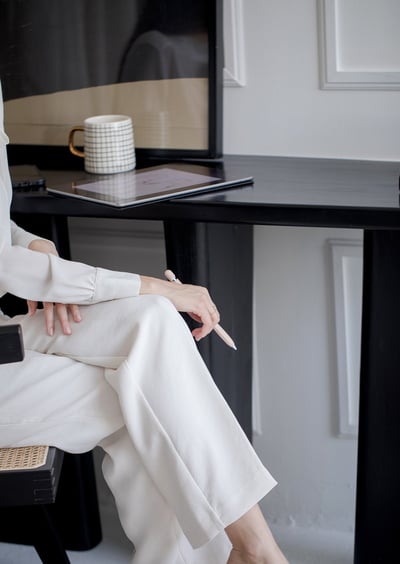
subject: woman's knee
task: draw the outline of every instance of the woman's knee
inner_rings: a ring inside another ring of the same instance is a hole
[[[147,319],[155,323],[171,322],[172,320],[180,318],[180,316],[172,302],[163,296],[150,294],[148,295],[141,295],[136,297],[117,300],[118,304],[115,304],[119,311],[119,316],[123,316],[131,319],[135,319],[143,321]]]
[[[169,299],[163,296],[157,295],[147,295],[139,296],[143,309],[146,315],[150,317],[155,319],[158,323],[167,322],[180,318],[180,315],[177,311],[175,307]]]

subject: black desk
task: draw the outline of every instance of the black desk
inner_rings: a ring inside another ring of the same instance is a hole
[[[202,345],[202,352],[222,390],[248,434],[251,428],[251,342],[252,226],[256,224],[321,227],[354,228],[364,229],[364,272],[359,439],[355,549],[355,563],[360,564],[398,562],[398,541],[400,529],[400,410],[398,406],[400,394],[400,349],[397,329],[400,316],[400,224],[399,183],[400,163],[386,163],[337,160],[230,156],[224,158],[224,164],[255,177],[255,185],[198,197],[121,210],[71,199],[62,199],[44,195],[16,195],[12,209],[18,220],[34,213],[42,224],[46,219],[64,254],[69,255],[66,216],[74,216],[164,220],[168,263],[184,279],[208,285],[216,301],[221,307],[226,328],[240,344],[239,352],[235,354],[213,337]],[[66,173],[50,173],[48,180],[64,178]]]

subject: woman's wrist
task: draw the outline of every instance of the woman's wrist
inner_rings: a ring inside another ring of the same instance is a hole
[[[141,282],[140,287],[140,294],[155,294],[165,296],[167,296],[169,292],[168,291],[170,288],[170,282],[162,280],[158,278],[140,275]]]

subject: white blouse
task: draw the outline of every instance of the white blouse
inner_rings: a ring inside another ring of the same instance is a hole
[[[10,209],[12,190],[7,161],[6,146],[8,139],[4,131],[3,118],[3,104],[0,83],[0,296],[9,293],[25,299],[73,304],[87,304],[138,295],[140,288],[140,277],[136,274],[113,271],[59,258],[53,255],[32,251],[27,248],[30,242],[39,237],[25,231],[10,220]]]

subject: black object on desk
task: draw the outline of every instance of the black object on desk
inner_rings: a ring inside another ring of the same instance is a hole
[[[208,195],[116,211],[93,203],[61,200],[44,195],[16,194],[12,208],[19,222],[28,215],[36,214],[40,223],[47,218],[60,244],[68,247],[66,216],[111,217],[164,220],[168,265],[184,279],[206,284],[224,313],[224,326],[240,346],[236,353],[211,338],[203,345],[202,352],[213,374],[247,433],[251,435],[252,273],[252,226],[256,224],[320,227],[355,228],[364,230],[364,272],[358,472],[355,547],[355,564],[391,563],[398,561],[398,534],[400,530],[400,449],[400,411],[398,404],[400,393],[400,348],[398,344],[398,323],[400,316],[400,213],[398,189],[399,163],[370,162],[344,160],[238,156],[226,156],[224,166],[254,176],[254,185]],[[225,311],[230,311],[230,318],[226,320]],[[67,176],[75,173],[54,173]]]
[[[9,167],[12,186],[14,192],[25,192],[44,191],[46,188],[46,180],[40,173],[38,168],[34,165],[17,165]]]

